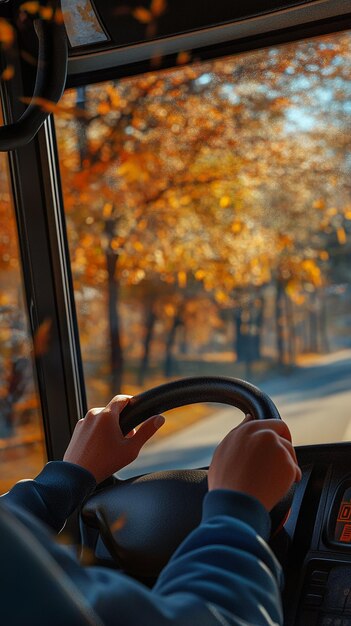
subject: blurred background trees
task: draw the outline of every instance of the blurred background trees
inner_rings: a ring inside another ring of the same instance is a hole
[[[238,371],[233,364],[242,364],[241,374],[253,377],[260,369],[295,365],[300,354],[325,352],[346,345],[339,322],[333,326],[334,302],[338,295],[347,298],[346,317],[349,305],[349,237],[351,212],[350,193],[350,150],[351,40],[349,32],[280,47],[192,65],[68,91],[56,120],[72,263],[83,345],[87,353],[86,368],[109,380],[113,394],[127,381],[144,385],[150,367],[160,378],[187,373],[201,373],[200,362],[217,360],[227,373]]]

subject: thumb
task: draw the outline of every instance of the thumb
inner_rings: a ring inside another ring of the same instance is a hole
[[[139,451],[143,446],[157,431],[165,422],[165,418],[161,415],[157,415],[150,418],[143,423],[136,432],[132,438],[133,444]]]
[[[246,414],[244,418],[238,425],[236,428],[238,428],[243,425],[249,422],[254,420],[254,417],[250,414]]]

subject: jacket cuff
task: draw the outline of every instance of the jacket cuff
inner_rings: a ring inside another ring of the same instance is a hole
[[[43,469],[38,475],[35,480],[40,484],[44,486],[55,486],[56,490],[66,496],[68,492],[72,501],[82,502],[95,488],[97,483],[93,475],[87,470],[79,465],[64,461],[52,461],[47,463]]]
[[[203,505],[203,512],[202,521],[208,521],[212,518],[219,516],[229,516],[238,519],[252,527],[263,539],[268,540],[271,528],[271,522],[269,514],[263,505],[255,498],[244,493],[236,491],[218,489],[208,492],[205,497]]]

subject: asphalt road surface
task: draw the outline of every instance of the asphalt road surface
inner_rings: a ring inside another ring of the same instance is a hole
[[[345,350],[334,354],[321,357],[295,370],[291,375],[278,377],[260,386],[270,395],[276,404],[282,416],[287,422],[292,432],[294,444],[301,445],[342,441],[351,441],[351,350]],[[144,449],[139,458],[119,475],[124,478],[141,473],[166,469],[201,467],[208,465],[215,447],[222,437],[242,419],[242,414],[233,408],[220,405],[213,405],[213,414],[192,425],[180,432],[150,444]]]

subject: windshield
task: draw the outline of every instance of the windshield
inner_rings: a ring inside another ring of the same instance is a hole
[[[246,378],[269,392],[291,428],[296,445],[350,440],[351,327],[350,204],[351,32],[343,33],[210,61],[188,64],[185,52],[178,56],[179,65],[170,71],[157,69],[144,75],[68,90],[57,112],[56,121],[72,269],[89,406],[101,406],[119,390],[132,394],[173,378],[196,375],[222,375]],[[205,463],[219,438],[234,425],[233,410],[222,406],[198,405],[171,413],[158,443],[150,447],[150,465],[157,467],[189,458]]]

